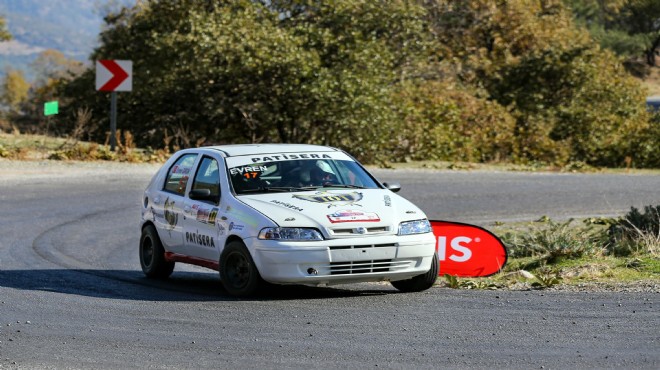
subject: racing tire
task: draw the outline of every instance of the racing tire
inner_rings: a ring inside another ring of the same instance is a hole
[[[262,284],[262,279],[250,254],[244,244],[240,241],[232,241],[226,245],[221,255],[219,272],[221,281],[225,289],[230,295],[239,297],[252,295],[259,289]]]
[[[162,279],[166,279],[172,274],[175,264],[174,262],[168,261],[165,258],[165,251],[155,228],[153,225],[148,225],[143,228],[140,242],[139,255],[141,267],[145,275],[150,278]]]
[[[431,288],[434,284],[438,276],[439,270],[439,265],[437,253],[434,253],[432,264],[430,269],[427,273],[416,276],[410,279],[405,280],[393,281],[391,283],[395,288],[402,292],[419,292]]]

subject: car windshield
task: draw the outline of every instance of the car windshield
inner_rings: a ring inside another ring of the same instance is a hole
[[[323,158],[321,159],[314,158],[310,159],[299,159],[263,161],[228,167],[232,185],[236,194],[249,194],[267,192],[284,192],[308,190],[314,190],[322,187],[327,188],[379,188],[377,182],[358,164],[354,160],[343,159]],[[230,160],[227,165],[231,165]]]

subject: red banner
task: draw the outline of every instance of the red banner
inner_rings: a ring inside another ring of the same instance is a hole
[[[430,220],[436,240],[436,248],[439,260],[439,275],[449,275],[463,277],[483,277],[493,275],[502,269],[507,259],[507,250],[499,238],[486,229],[476,226],[462,223],[443,221],[436,221]]]

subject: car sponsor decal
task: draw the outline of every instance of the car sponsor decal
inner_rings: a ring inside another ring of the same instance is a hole
[[[207,224],[214,224],[219,210],[218,208],[199,208],[197,209],[196,220],[199,222]]]
[[[172,167],[171,172],[173,174],[189,174],[191,169],[190,167],[185,167],[177,165],[176,165]]]
[[[234,176],[238,174],[243,176],[248,179],[257,178],[259,173],[267,171],[268,167],[266,166],[242,166],[240,167],[234,167],[229,170],[231,175]]]
[[[355,210],[341,210],[327,216],[331,223],[352,222],[376,222],[380,221],[379,216],[375,213],[366,212]]]
[[[436,246],[439,262],[439,275],[449,275],[463,277],[483,277],[492,275],[500,271],[504,266],[507,260],[507,251],[500,239],[489,231],[481,227],[457,222],[439,221],[430,220],[436,240]]]
[[[228,227],[229,231],[235,230],[238,231],[242,231],[244,227],[245,226],[238,224],[233,223],[235,222],[231,222]]]
[[[388,195],[384,195],[384,203],[386,207],[391,207],[391,197]]]
[[[228,227],[226,222],[220,221],[218,220],[216,225],[218,238],[224,235],[225,235],[226,231]]]
[[[294,198],[317,203],[321,203],[328,204],[328,208],[339,206],[362,206],[356,203],[363,199],[363,195],[361,192],[341,193],[331,193],[326,191],[316,192],[316,193],[312,195],[293,195],[293,199]]]
[[[196,245],[207,247],[215,248],[214,238],[210,236],[199,233],[199,230],[196,230],[196,232],[185,232],[185,238],[187,243],[198,244]]]
[[[290,209],[295,210],[301,212],[303,211],[303,208],[301,208],[295,205],[289,203],[276,200],[271,200],[270,202],[281,206]]]
[[[321,153],[290,153],[286,154],[282,154],[272,155],[256,157],[250,157],[252,163],[263,162],[282,161],[287,160],[310,159],[333,159],[329,154]]]
[[[178,222],[178,215],[174,210],[175,202],[174,200],[170,201],[168,196],[167,197],[164,204],[164,216],[166,221],[168,225],[169,230],[170,230],[174,229]]]
[[[228,157],[226,160],[227,168],[233,168],[243,166],[251,166],[255,164],[261,165],[266,162],[271,162],[295,160],[312,160],[329,159],[347,161],[355,161],[344,152],[336,151],[330,152],[314,152],[300,153],[292,152],[282,153],[262,154]]]

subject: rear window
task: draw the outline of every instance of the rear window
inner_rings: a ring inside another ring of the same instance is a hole
[[[198,154],[185,154],[176,161],[169,170],[167,176],[163,190],[184,196],[185,192],[192,168]]]

